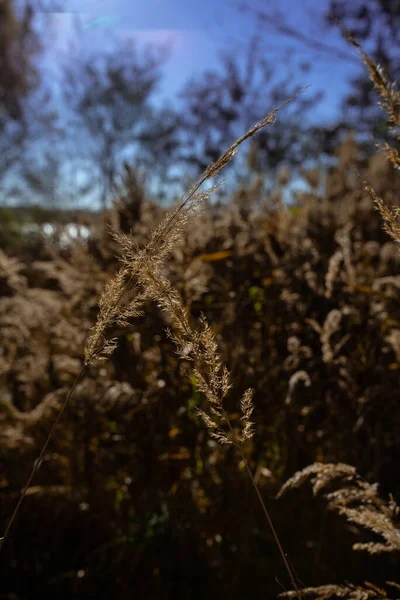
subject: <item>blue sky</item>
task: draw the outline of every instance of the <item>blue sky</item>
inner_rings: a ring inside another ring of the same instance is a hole
[[[243,14],[237,9],[240,0],[64,0],[62,12],[48,14],[47,19],[52,31],[51,51],[53,56],[63,52],[66,40],[72,35],[74,21],[78,20],[80,24],[80,33],[76,43],[87,49],[103,48],[109,38],[123,39],[134,38],[140,43],[150,42],[157,43],[169,40],[172,44],[172,53],[163,70],[163,79],[160,86],[159,97],[172,100],[191,76],[218,66],[218,50],[244,48],[256,29],[255,20],[250,14]],[[297,57],[312,60],[313,66],[309,73],[298,73],[299,87],[310,83],[315,91],[323,91],[324,99],[315,116],[316,120],[333,118],[339,109],[341,99],[346,91],[348,79],[362,68],[357,62],[343,61],[325,54],[317,54],[299,43],[278,35],[269,24],[259,27],[270,60],[285,67],[282,61],[283,48],[291,46]],[[311,35],[318,41],[339,49],[356,59],[354,52],[334,29],[324,28],[322,23],[323,15],[329,4],[328,0],[248,0],[248,5],[252,8],[274,16],[279,9],[288,23],[298,30]]]

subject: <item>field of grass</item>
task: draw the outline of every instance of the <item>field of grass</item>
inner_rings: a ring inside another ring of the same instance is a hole
[[[386,146],[363,167],[358,162],[356,145],[349,136],[338,149],[338,164],[330,169],[319,194],[320,172],[308,172],[309,191],[299,194],[295,206],[284,206],[280,190],[265,197],[257,180],[237,192],[226,207],[207,202],[214,189],[201,190],[232,159],[244,141],[286,114],[282,105],[235,142],[169,212],[145,199],[130,170],[111,211],[95,222],[89,238],[62,245],[58,236],[11,236],[0,252],[0,431],[1,597],[115,598],[271,598],[275,597],[372,599],[400,597],[400,543],[400,415],[398,393],[400,366],[400,227],[397,221],[400,158],[395,146]],[[400,125],[400,97],[378,68],[359,48],[396,136]]]

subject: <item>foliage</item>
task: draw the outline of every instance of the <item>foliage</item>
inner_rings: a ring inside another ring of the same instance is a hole
[[[237,137],[241,131],[248,127],[249,122],[256,121],[265,111],[266,98],[275,105],[280,104],[297,89],[288,61],[284,76],[264,55],[260,37],[254,36],[244,50],[233,53],[220,53],[220,68],[215,68],[188,82],[181,95],[184,107],[180,121],[180,133],[184,150],[181,154],[181,160],[197,174],[218,158],[225,144],[225,140]],[[236,182],[250,177],[256,172],[268,173],[269,177],[273,180],[278,167],[284,164],[296,166],[313,156],[314,148],[304,126],[305,116],[311,113],[320,96],[309,92],[300,98],[288,108],[285,123],[277,123],[274,128],[260,134],[253,140],[249,158],[244,167],[236,166],[234,176]]]
[[[21,8],[15,0],[3,0],[0,5],[0,181],[8,173],[18,159],[22,147],[26,140],[27,134],[27,109],[26,102],[33,90],[37,88],[39,81],[39,74],[35,60],[41,48],[40,39],[33,25],[34,10],[31,2],[24,2]]]
[[[399,81],[400,71],[400,55],[397,40],[400,27],[400,13],[398,0],[360,0],[350,3],[339,0],[331,0],[327,17],[328,21],[332,23],[332,17],[344,25],[362,45],[366,47],[376,63],[382,68],[391,81]],[[345,99],[343,104],[345,121],[351,126],[356,125],[358,130],[367,135],[369,144],[375,139],[385,139],[388,133],[385,119],[377,107],[377,96],[365,71],[362,72],[351,80],[352,89]]]
[[[92,185],[100,185],[103,208],[107,207],[114,183],[120,174],[119,167],[123,159],[131,161],[134,155],[138,167],[151,166],[152,176],[166,175],[165,160],[170,154],[175,144],[176,117],[172,111],[166,108],[155,108],[152,101],[160,78],[160,69],[166,58],[166,48],[161,47],[140,52],[133,44],[129,48],[120,46],[113,49],[113,53],[77,57],[73,64],[64,66],[64,78],[63,93],[70,118],[69,123],[76,136],[76,164],[81,168],[91,173],[90,181]]]
[[[338,163],[328,171],[321,194],[316,191],[321,173],[302,170],[312,190],[298,195],[295,207],[286,208],[277,189],[259,201],[260,182],[239,188],[228,207],[206,204],[217,185],[203,192],[198,189],[231,161],[241,143],[275,120],[276,109],[239,139],[206,171],[177,206],[167,213],[147,199],[134,172],[127,164],[118,197],[103,226],[93,223],[90,238],[65,245],[57,235],[41,241],[34,254],[26,251],[24,238],[0,253],[0,410],[2,515],[5,522],[5,594],[26,597],[33,582],[37,594],[64,597],[131,597],[132,590],[147,597],[270,597],[279,591],[277,583],[289,579],[293,589],[280,596],[303,598],[392,598],[398,593],[399,525],[399,415],[395,384],[400,363],[398,287],[399,207],[389,207],[399,183],[397,147],[386,143],[356,177],[348,166],[358,162],[358,148],[351,136],[337,149]],[[348,40],[358,48],[379,93],[386,120],[399,141],[399,92],[347,31]],[[264,510],[253,513],[247,476]],[[306,481],[311,481],[314,499],[307,495]],[[24,466],[35,461],[27,481]],[[283,183],[290,175],[280,170],[277,178]],[[278,506],[262,499],[276,495]],[[17,514],[19,527],[8,533]],[[211,440],[205,435],[200,418],[207,425]],[[266,517],[271,528],[267,531],[260,516]],[[274,542],[278,545],[283,565],[279,562]],[[378,209],[384,226],[374,217]],[[289,559],[282,548],[290,546]]]
[[[275,495],[284,479],[315,461],[351,463],[366,478],[380,483],[381,494],[399,499],[396,380],[400,359],[397,341],[400,318],[397,300],[398,253],[376,217],[372,198],[343,166],[331,172],[324,197],[309,192],[299,197],[298,211],[281,211],[264,196],[261,208],[209,207],[193,230],[188,230],[165,266],[165,274],[179,291],[192,318],[206,314],[234,383],[226,409],[234,418],[241,391],[253,387],[257,432],[245,454],[264,497]],[[120,340],[110,362],[94,364],[77,388],[19,517],[19,522],[3,552],[3,572],[30,572],[40,593],[80,597],[111,588],[122,599],[134,589],[151,597],[186,596],[195,580],[199,595],[243,597],[246,589],[255,597],[271,597],[280,591],[274,577],[284,578],[271,538],[252,499],[244,473],[228,449],[211,443],[189,409],[193,396],[193,385],[184,375],[190,364],[180,361],[163,327],[171,325],[167,314],[146,303],[144,316],[123,330],[116,323],[109,335]],[[2,375],[2,515],[6,519],[53,419],[66,388],[80,368],[82,343],[97,313],[96,303],[103,284],[117,268],[118,245],[101,226],[86,243],[59,250],[45,243],[41,255],[26,255],[22,261],[3,256],[1,281]],[[309,585],[322,585],[334,575],[337,581],[369,580],[372,567],[389,580],[395,580],[396,564],[361,560],[351,553],[351,544],[369,542],[343,520],[292,494],[271,506],[272,515],[298,575]],[[144,198],[130,174],[131,191],[121,195],[110,218],[122,232],[132,210],[132,234],[139,247],[145,247],[164,212]],[[364,175],[387,202],[393,198],[384,167],[373,160]],[[251,287],[264,290],[263,307],[256,306]],[[26,578],[21,578],[17,593],[24,594]],[[16,560],[13,547],[25,548]]]

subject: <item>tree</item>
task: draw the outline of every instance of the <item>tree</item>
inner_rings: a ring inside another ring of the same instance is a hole
[[[32,3],[28,2],[18,4],[13,0],[3,0],[0,4],[0,179],[2,180],[12,167],[20,158],[22,149],[27,137],[27,124],[26,101],[32,91],[39,85],[39,74],[35,60],[41,48],[39,37],[34,27],[34,9]]]
[[[68,201],[73,204],[76,199],[77,193],[77,186],[73,186],[73,179],[69,171],[69,167],[68,158],[61,146],[55,148],[48,144],[32,161],[28,161],[21,170],[21,180],[23,181],[24,189],[21,194],[24,198],[27,190],[34,195],[34,202],[52,209],[65,208]],[[80,184],[80,192],[84,191],[82,184]]]
[[[296,82],[290,69],[285,69],[284,77],[264,56],[259,38],[254,36],[244,53],[229,54],[223,53],[220,57],[220,69],[205,72],[200,78],[190,80],[180,95],[184,103],[181,121],[182,137],[186,150],[180,158],[197,173],[217,159],[226,144],[234,140],[242,130],[258,120],[264,115],[266,110],[274,108],[302,87]],[[313,154],[313,149],[307,138],[304,121],[306,116],[318,100],[319,96],[308,90],[286,108],[280,119],[274,126],[259,134],[252,149],[253,157],[250,163],[254,171],[274,173],[281,164],[298,165]],[[289,54],[286,62],[291,62]],[[303,72],[308,69],[303,64]],[[234,170],[238,171],[237,163]]]
[[[38,73],[33,60],[41,46],[37,34],[33,28],[34,9],[32,5],[28,3],[18,11],[13,0],[4,0],[0,5],[0,104],[2,118],[6,116],[15,121],[23,119],[23,108],[22,101],[27,95],[38,83]]]
[[[400,30],[400,0],[356,0],[348,3],[342,0],[331,0],[326,18],[328,22],[336,26],[338,21],[347,28],[358,42],[365,46],[374,61],[382,67],[392,81],[398,81],[400,73],[400,51],[398,43],[398,38]],[[377,95],[365,69],[360,64],[360,73],[350,81],[351,90],[345,99],[343,105],[345,121],[350,124],[360,132],[367,135],[371,141],[388,137],[388,131],[385,117],[379,107]]]
[[[358,75],[349,78],[350,89],[342,101],[339,119],[327,127],[310,128],[310,139],[320,140],[321,152],[328,157],[332,155],[332,151],[349,129],[359,134],[360,150],[364,147],[365,156],[370,155],[377,139],[387,139],[388,131],[385,120],[378,106],[378,98],[366,71],[352,48],[339,43],[325,40],[324,34],[335,28],[340,36],[339,23],[349,29],[357,41],[364,45],[375,61],[383,67],[392,81],[398,81],[400,65],[400,52],[397,40],[400,29],[400,0],[355,0],[351,2],[344,0],[331,0],[325,12],[312,11],[300,28],[291,24],[287,15],[277,7],[269,6],[268,12],[253,7],[251,0],[240,3],[240,11],[253,14],[259,27],[265,32],[276,34],[293,46],[299,54],[307,52],[309,59],[313,64],[325,59],[341,61],[344,67],[358,65]]]
[[[81,170],[91,169],[93,186],[99,185],[102,207],[106,207],[117,175],[121,172],[123,161],[136,161],[138,165],[151,168],[151,174],[156,176],[164,171],[168,167],[170,155],[175,147],[176,118],[172,110],[165,108],[157,108],[151,102],[160,78],[160,69],[165,57],[165,48],[147,48],[141,55],[134,44],[130,49],[120,46],[115,48],[113,52],[74,60],[72,64],[64,66],[65,78],[64,93],[65,103],[70,113],[69,129],[74,133],[77,151],[76,158],[77,168]]]

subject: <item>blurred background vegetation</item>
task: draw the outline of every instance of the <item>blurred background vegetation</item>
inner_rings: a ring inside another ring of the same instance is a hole
[[[80,14],[47,0],[1,0],[1,145],[0,184],[2,205],[30,204],[63,209],[110,208],[115,184],[123,172],[124,161],[146,173],[147,187],[157,200],[171,201],[186,188],[185,178],[194,177],[219,156],[221,150],[250,125],[305,84],[312,83],[311,88],[291,105],[275,127],[259,136],[248,151],[249,159],[236,161],[225,196],[238,181],[247,181],[256,173],[262,173],[266,187],[275,184],[277,169],[285,164],[300,180],[299,167],[331,165],[337,143],[352,130],[367,157],[374,151],[376,140],[387,136],[385,120],[377,105],[377,97],[359,60],[341,37],[335,18],[347,26],[394,81],[399,71],[400,57],[396,38],[399,27],[399,9],[397,0],[346,3],[334,1],[296,7],[269,3],[262,12],[255,3],[225,3],[218,29],[212,26],[218,10],[205,2],[204,14],[209,18],[214,55],[206,45],[211,43],[196,20],[196,7],[191,18],[187,15],[188,37],[192,36],[205,58],[176,63],[176,56],[192,49],[186,41],[179,47],[179,30],[167,29],[162,43],[144,43],[141,29],[134,30],[135,9],[125,23],[117,18],[123,2],[114,7],[116,21],[107,16],[93,20],[84,5]],[[187,82],[180,87],[173,83],[179,69],[187,75]],[[153,36],[147,30],[147,39],[161,39],[157,28]],[[159,24],[156,5],[153,20]]]
[[[0,0],[0,521],[5,525],[70,383],[80,368],[85,337],[96,316],[99,293],[118,265],[117,248],[108,230],[132,231],[139,245],[145,243],[169,204],[247,128],[305,84],[313,84],[236,158],[226,181],[196,228],[174,252],[166,270],[194,319],[204,312],[211,324],[235,384],[231,410],[246,387],[254,387],[256,436],[247,454],[299,579],[306,585],[333,583],[395,580],[399,570],[398,556],[366,556],[352,552],[352,544],[366,534],[332,513],[307,490],[296,491],[276,503],[274,497],[283,481],[314,461],[350,463],[385,496],[400,500],[400,415],[397,395],[400,367],[399,257],[368,197],[349,166],[352,162],[389,204],[398,204],[399,176],[376,150],[376,143],[391,138],[375,92],[359,58],[342,39],[335,18],[347,26],[395,82],[399,77],[399,0],[331,1],[301,5],[301,20],[275,3],[226,3],[235,30],[243,22],[243,35],[223,37],[229,24],[220,20],[219,53],[192,72],[173,98],[159,92],[173,49],[168,43],[145,45],[133,34],[128,41],[114,24],[77,15],[45,0]],[[93,367],[77,389],[0,558],[0,598],[132,598],[273,598],[290,584],[236,454],[211,442],[193,410],[202,400],[165,334],[166,317],[150,304],[144,318],[118,334],[121,343],[109,363]],[[343,82],[339,92],[331,88],[329,74],[337,68]],[[299,370],[308,373],[311,385],[291,379]],[[68,17],[68,34],[53,25]],[[327,334],[333,310],[339,324]]]

